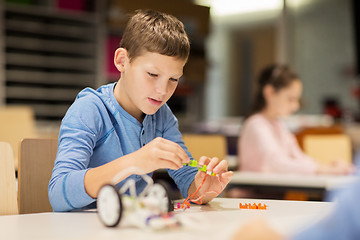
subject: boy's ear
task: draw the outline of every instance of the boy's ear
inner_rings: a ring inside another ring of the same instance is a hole
[[[123,72],[125,68],[124,67],[127,60],[128,62],[128,54],[126,49],[122,48],[118,48],[115,52],[114,57],[114,64],[118,70],[119,72]]]

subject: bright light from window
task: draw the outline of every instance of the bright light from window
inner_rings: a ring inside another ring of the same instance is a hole
[[[196,0],[195,2],[200,5],[205,5],[211,7],[211,14],[215,16],[222,16],[238,14],[243,13],[248,13],[268,10],[272,10],[281,9],[283,5],[283,0]]]

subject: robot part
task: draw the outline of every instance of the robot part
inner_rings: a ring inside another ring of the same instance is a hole
[[[128,179],[122,187],[118,189],[115,184],[107,184],[100,189],[97,200],[97,211],[101,222],[108,227],[116,227],[120,222],[124,226],[128,226],[144,228],[159,229],[177,226],[179,222],[176,217],[168,213],[173,209],[173,205],[169,196],[169,193],[166,187],[158,183],[154,183],[150,176],[143,174],[142,177],[147,183],[147,185],[139,195],[136,195],[136,185],[133,179]]]
[[[211,176],[216,176],[218,175],[210,171],[207,171],[207,165],[199,165],[197,160],[190,160],[190,162],[189,163],[185,163],[183,164],[184,166],[197,167],[198,169],[199,170],[206,173],[207,174]]]

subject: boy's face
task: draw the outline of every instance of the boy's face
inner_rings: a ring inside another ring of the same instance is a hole
[[[183,73],[183,68],[187,60],[168,56],[157,53],[147,52],[135,58],[130,63],[130,60],[125,49],[119,49],[116,51],[124,51],[121,53],[115,53],[115,63],[121,73],[121,77],[114,92],[115,96],[119,103],[126,111],[137,119],[142,122],[143,113],[151,115],[157,112],[160,107],[167,102],[174,92],[178,84],[179,79]]]

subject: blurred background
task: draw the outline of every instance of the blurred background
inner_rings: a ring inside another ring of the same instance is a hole
[[[220,133],[228,137],[229,155],[236,155],[236,139],[241,129],[241,124],[250,109],[256,78],[261,68],[273,63],[286,63],[294,68],[304,83],[302,107],[298,114],[288,119],[288,126],[295,132],[306,127],[338,127],[352,135],[353,144],[358,148],[360,131],[358,125],[359,118],[360,25],[359,21],[360,10],[359,3],[355,0],[192,0],[169,1],[165,0],[31,0],[0,0],[0,104],[4,106],[25,105],[32,109],[37,131],[43,134],[56,136],[62,118],[79,91],[86,87],[96,88],[104,84],[118,80],[119,74],[113,64],[113,53],[119,44],[128,15],[137,9],[153,9],[173,14],[183,22],[191,40],[191,54],[178,88],[168,103],[178,118],[182,132]]]

